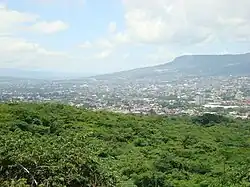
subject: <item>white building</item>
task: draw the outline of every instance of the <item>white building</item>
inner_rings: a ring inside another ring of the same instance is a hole
[[[197,105],[201,105],[205,104],[205,100],[203,96],[199,94],[197,96],[196,94],[195,103]]]
[[[243,98],[243,93],[240,91],[238,91],[235,95],[235,99],[238,100],[242,100]]]

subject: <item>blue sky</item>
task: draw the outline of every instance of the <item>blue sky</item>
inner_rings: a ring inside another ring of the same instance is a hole
[[[12,68],[35,69],[84,73],[106,73],[135,68],[154,65],[168,62],[178,56],[186,54],[210,54],[243,53],[250,51],[250,0],[233,1],[229,0],[123,0],[2,0],[0,11],[0,68]]]

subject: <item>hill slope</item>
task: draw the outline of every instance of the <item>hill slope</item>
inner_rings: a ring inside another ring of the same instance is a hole
[[[205,116],[193,119],[186,117],[177,117],[141,116],[117,114],[102,111],[94,112],[57,104],[1,104],[0,109],[0,186],[25,186],[26,180],[29,185],[36,182],[42,186],[89,186],[95,187],[100,186],[112,186],[125,187],[136,186],[141,187],[196,186],[230,186],[239,187],[250,185],[249,176],[250,162],[249,158],[250,150],[250,121],[234,121],[218,116]]]
[[[245,54],[230,55],[190,55],[182,56],[178,57],[171,62],[164,64],[156,66],[137,69],[107,75],[97,76],[96,79],[112,79],[116,80],[118,78],[123,78],[136,80],[137,79],[157,79],[162,80],[176,78],[180,77],[195,76],[213,76],[246,75],[250,75],[250,52]]]
[[[250,53],[246,53],[248,54],[226,55],[200,55],[182,56],[177,58],[172,62],[168,64],[165,64],[158,67],[167,68],[173,68],[181,72],[186,73],[202,75],[246,75],[244,74],[250,75],[250,62]]]

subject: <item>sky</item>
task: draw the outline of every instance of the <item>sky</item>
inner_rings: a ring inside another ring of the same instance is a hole
[[[246,53],[250,51],[250,0],[244,0],[120,0],[0,0],[0,68],[12,68],[53,71],[101,74],[166,63],[181,55],[208,54]]]

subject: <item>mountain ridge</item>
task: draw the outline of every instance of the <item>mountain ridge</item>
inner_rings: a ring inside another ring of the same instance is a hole
[[[55,71],[37,70],[13,68],[0,68],[0,78],[7,78],[5,77],[16,79],[28,79],[47,80],[68,79],[71,79],[79,77],[88,77],[93,75],[95,74],[89,73],[83,73],[65,72]],[[85,75],[82,75],[83,74]]]
[[[232,54],[210,55],[205,54],[193,55],[184,55],[177,57],[172,61],[157,65],[139,68],[117,72],[98,75],[91,74],[86,74],[83,76],[84,73],[77,73],[55,72],[44,71],[34,70],[30,70],[10,68],[0,68],[0,77],[3,77],[27,79],[31,78],[34,79],[53,79],[62,80],[66,79],[71,80],[94,79],[110,79],[114,80],[119,79],[143,79],[148,78],[153,79],[157,77],[159,79],[169,79],[178,77],[195,76],[218,76],[241,75],[250,75],[250,53],[245,53],[241,54]]]
[[[185,77],[186,76],[194,75],[195,76],[218,76],[241,75],[250,75],[250,53],[245,53],[243,54],[234,54],[212,55],[185,55],[177,57],[173,60],[169,62],[154,66],[140,68],[108,74],[95,76],[93,77],[99,79],[106,78],[115,78],[119,77],[130,78],[134,79],[137,78],[146,78],[149,76],[159,77],[158,76],[164,75],[164,72],[168,74],[168,77],[175,76],[176,73]]]

